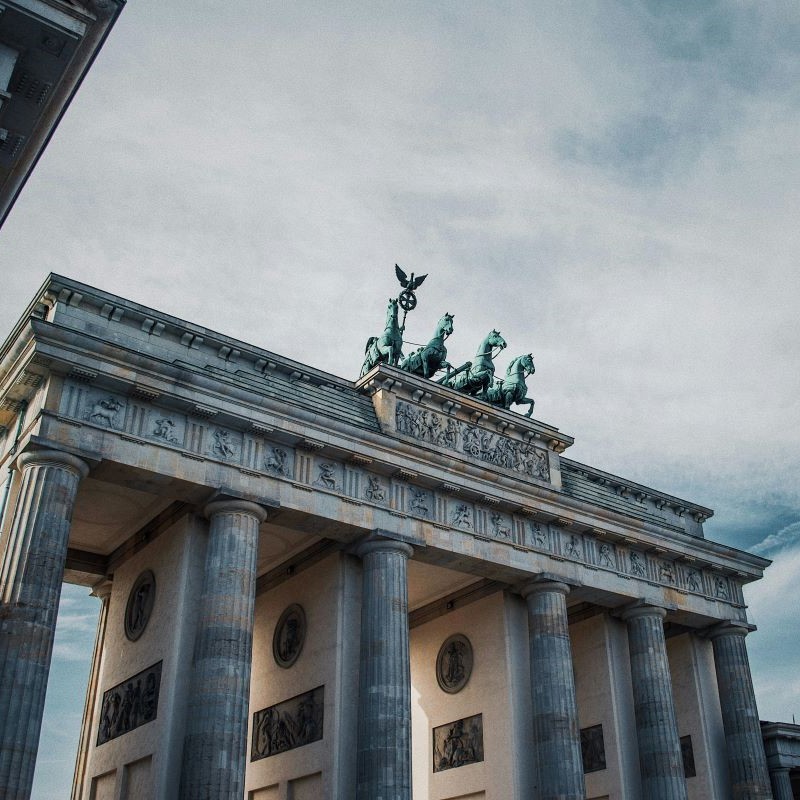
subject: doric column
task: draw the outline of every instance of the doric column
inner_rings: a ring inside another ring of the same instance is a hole
[[[792,788],[789,769],[787,768],[776,768],[769,771],[774,800],[794,800],[794,796]]]
[[[0,796],[6,800],[21,800],[30,796],[41,726],[72,513],[80,480],[88,474],[89,467],[79,458],[58,451],[35,451],[21,455],[16,464],[22,474],[20,491],[0,568]]]
[[[769,780],[763,743],[745,641],[749,628],[743,623],[726,622],[712,628],[708,634],[713,644],[715,664],[726,742],[727,756],[733,800],[761,800],[772,797]]]
[[[256,575],[256,561],[259,527],[268,515],[260,505],[241,500],[211,502],[205,509],[210,525],[194,652],[190,699],[187,717],[180,790],[181,800],[212,800],[243,797],[247,750],[247,733]]]
[[[665,609],[644,605],[628,608],[622,615],[627,624],[632,683],[642,785],[642,796],[650,800],[686,800],[687,792],[672,692],[672,686],[663,627]]]
[[[113,586],[111,580],[103,580],[93,587],[91,594],[101,600],[101,607],[98,620],[91,667],[87,688],[75,769],[73,777],[71,800],[82,800],[89,751],[93,740],[95,712],[99,676],[104,646],[110,598]]]
[[[411,800],[411,724],[407,570],[407,561],[414,551],[410,545],[389,539],[371,539],[362,543],[357,551],[363,562],[357,772],[357,800]]]
[[[538,790],[535,796],[541,800],[580,800],[586,796],[580,744],[580,737],[566,601],[569,587],[559,581],[533,581],[521,590],[528,607],[530,634],[530,662],[535,756]]]

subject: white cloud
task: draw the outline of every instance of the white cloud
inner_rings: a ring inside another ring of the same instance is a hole
[[[791,547],[797,546],[800,541],[800,521],[782,528],[775,533],[768,536],[762,541],[750,549],[757,554],[770,556]]]

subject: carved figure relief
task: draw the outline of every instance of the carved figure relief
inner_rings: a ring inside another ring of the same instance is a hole
[[[602,543],[599,548],[598,555],[598,564],[602,566],[614,567],[613,553],[611,544],[606,543]]]
[[[451,521],[454,526],[466,528],[472,528],[472,514],[470,506],[464,503],[461,503],[456,505],[456,506],[451,517]]]
[[[132,642],[138,640],[144,631],[149,621],[154,604],[156,587],[154,573],[150,570],[146,570],[138,576],[131,589],[126,606],[124,621],[125,636]]]
[[[423,490],[411,486],[409,489],[409,512],[426,518],[430,517],[431,513],[429,505],[430,499],[429,493]]]
[[[314,484],[335,491],[340,491],[340,486],[337,474],[337,468],[335,464],[326,462],[318,464],[319,475]]]
[[[630,573],[635,576],[640,577],[646,577],[646,565],[641,555],[635,551],[631,551],[629,556],[630,562]]]
[[[507,519],[500,513],[492,513],[491,515],[492,531],[494,536],[498,538],[507,539],[511,539],[511,527]]]
[[[670,562],[661,562],[659,565],[659,580],[666,583],[673,584],[675,583],[675,578],[673,566]]]
[[[278,447],[270,447],[269,452],[265,459],[264,465],[267,470],[283,477],[290,477],[288,462],[288,454],[286,450]]]
[[[235,457],[235,450],[230,439],[230,434],[226,429],[216,428],[213,434],[214,441],[211,448],[213,454],[224,459],[229,459]]]
[[[98,746],[151,721],[156,719],[162,666],[163,662],[159,662],[106,691],[103,696],[97,740]]]
[[[588,773],[606,769],[606,757],[604,747],[604,741],[602,725],[596,725],[587,728],[581,729],[580,733],[583,768],[584,773]]]
[[[548,549],[548,538],[546,532],[539,523],[531,521],[528,523],[533,545],[540,548]]]
[[[174,445],[180,443],[176,434],[176,426],[174,420],[166,417],[155,420],[155,426],[152,435]]]
[[[568,557],[580,560],[581,558],[580,538],[576,535],[571,535],[566,545],[565,553]]]
[[[433,728],[433,771],[437,772],[470,764],[484,761],[482,713]]]
[[[715,591],[715,598],[727,600],[729,599],[729,594],[725,579],[715,575],[714,581]]]
[[[687,570],[685,578],[686,586],[689,590],[699,592],[701,588],[699,580],[699,573],[694,570]]]
[[[88,421],[103,425],[109,428],[119,428],[118,419],[119,413],[124,406],[122,402],[113,396],[109,396],[108,398],[95,402],[86,414],[86,418]]]
[[[541,480],[549,480],[549,465],[547,453],[530,444],[517,441],[502,435],[493,433],[425,409],[419,409],[402,401],[397,402],[395,416],[396,432],[411,436],[421,441],[456,450],[483,461]]]
[[[252,731],[251,762],[303,746],[322,739],[324,715],[324,685],[254,713]]]
[[[273,637],[273,655],[276,662],[280,667],[288,669],[297,661],[302,650],[306,633],[306,620],[304,609],[298,604],[292,604],[286,608],[280,617],[276,625]]]
[[[461,634],[455,634],[446,639],[438,652],[436,664],[436,673],[437,681],[441,689],[450,694],[454,694],[462,690],[470,679],[473,666],[473,652],[471,643],[467,637]]]
[[[386,490],[382,485],[378,477],[369,475],[367,478],[367,484],[364,495],[365,499],[374,502],[380,502],[382,503],[386,501]]]

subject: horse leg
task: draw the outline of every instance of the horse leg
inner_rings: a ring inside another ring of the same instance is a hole
[[[426,378],[431,378],[431,373],[429,360],[425,353],[421,351],[420,356],[420,360],[423,372],[423,376]]]
[[[525,397],[520,402],[519,400],[519,404],[526,403],[530,406],[529,407],[526,413],[526,417],[532,417],[532,413],[534,408],[535,401],[533,399]]]

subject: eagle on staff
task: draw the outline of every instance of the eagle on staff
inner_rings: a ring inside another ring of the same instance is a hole
[[[403,328],[405,321],[405,315],[416,307],[417,303],[417,299],[414,293],[417,288],[423,283],[428,274],[416,277],[412,271],[410,278],[397,264],[395,264],[395,269],[396,275],[403,289],[398,298],[399,303],[404,312]]]

